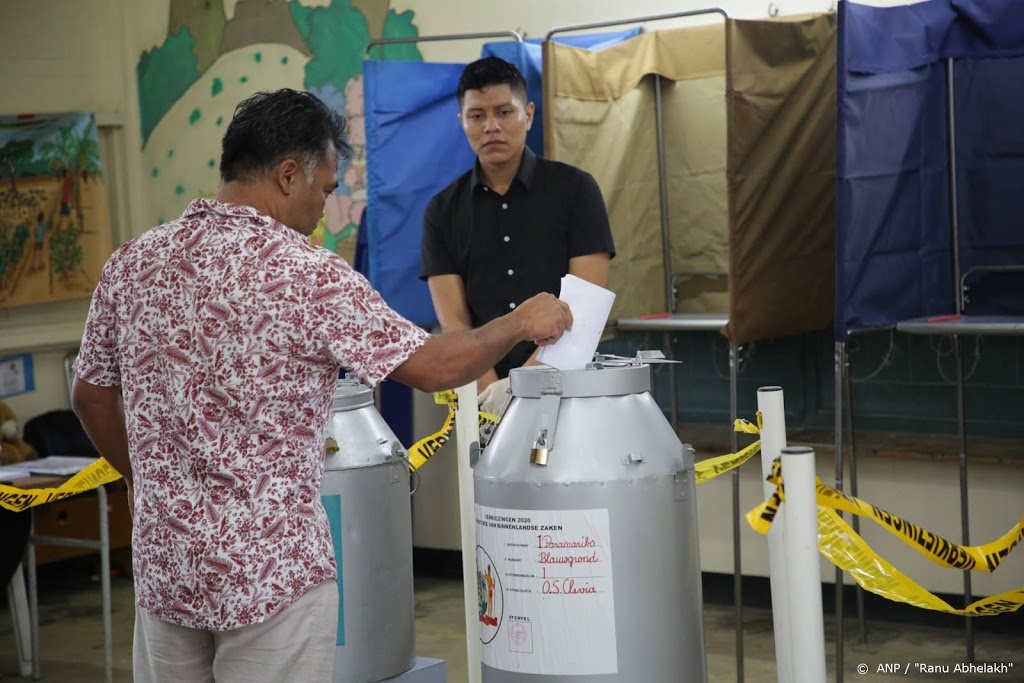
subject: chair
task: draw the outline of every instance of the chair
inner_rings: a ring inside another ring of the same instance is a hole
[[[6,585],[8,604],[10,609],[19,667],[21,676],[29,676],[32,670],[30,624],[27,593],[20,561],[24,549],[27,545],[31,524],[31,514],[19,513],[0,508],[0,548],[5,552],[0,558],[0,585]]]
[[[99,455],[74,412],[70,410],[54,410],[32,418],[24,424],[23,439],[34,448],[40,458],[52,455],[71,455],[97,458]]]
[[[33,529],[28,539],[28,591],[31,632],[31,666],[33,678],[38,680],[40,675],[39,662],[38,607],[36,565],[36,546],[41,545],[80,549],[99,550],[101,570],[105,681],[111,682],[113,673],[112,646],[112,618],[110,574],[110,535],[106,487],[101,486],[96,489],[99,516],[98,525],[98,540],[89,540],[52,535],[40,535],[35,526],[36,509],[32,508]],[[34,417],[25,423],[23,437],[37,452],[40,458],[52,455],[64,455],[100,457],[76,415],[71,410],[56,410]]]

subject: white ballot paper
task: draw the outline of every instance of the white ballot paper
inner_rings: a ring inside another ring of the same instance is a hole
[[[573,326],[554,344],[540,348],[538,361],[560,370],[582,369],[592,361],[615,299],[615,293],[573,275],[567,274],[562,279],[559,299],[569,305],[573,316]]]

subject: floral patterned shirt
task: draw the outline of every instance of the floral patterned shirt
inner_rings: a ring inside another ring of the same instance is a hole
[[[118,249],[106,264],[94,296],[74,372],[89,384],[122,388],[135,490],[133,561],[138,605],[160,619],[196,629],[226,630],[264,621],[322,582],[337,576],[329,525],[319,494],[324,467],[325,432],[339,369],[343,367],[367,385],[374,386],[421,347],[429,335],[391,310],[363,277],[336,255],[308,244],[303,236],[251,207],[195,199],[179,220],[155,228]]]

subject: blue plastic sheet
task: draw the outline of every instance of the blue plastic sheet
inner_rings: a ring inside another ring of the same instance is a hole
[[[392,308],[415,323],[429,327],[437,322],[426,284],[418,278],[423,212],[431,197],[472,166],[474,158],[458,119],[458,106],[454,96],[458,80],[465,65],[386,61],[365,61],[363,71],[367,145],[367,235],[369,280]]]
[[[836,339],[843,341],[851,330],[890,325],[909,318],[954,312],[955,304],[950,139],[956,140],[958,241],[961,273],[974,266],[1024,264],[1024,233],[1017,218],[1024,180],[1024,88],[1019,87],[1024,68],[1024,4],[993,0],[934,0],[913,5],[881,8],[841,2],[839,21],[836,279]],[[970,302],[966,310],[973,313],[1012,313],[1024,311],[1024,276],[984,275],[971,279]],[[955,130],[948,129],[948,58],[953,60]]]

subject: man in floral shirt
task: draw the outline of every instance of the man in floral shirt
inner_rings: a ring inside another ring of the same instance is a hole
[[[534,297],[500,320],[470,332],[432,337],[391,310],[362,276],[336,255],[306,242],[335,187],[338,161],[349,154],[343,119],[310,94],[283,90],[258,94],[240,104],[224,136],[221,163],[222,186],[216,200],[194,200],[178,220],[158,227],[119,248],[106,264],[94,295],[75,369],[73,405],[95,445],[126,479],[133,513],[133,558],[137,604],[133,673],[136,681],[331,681],[338,601],[335,564],[327,518],[319,499],[326,423],[340,367],[372,387],[388,376],[427,392],[473,381],[521,340],[553,343],[571,323],[569,308],[550,295]]]

